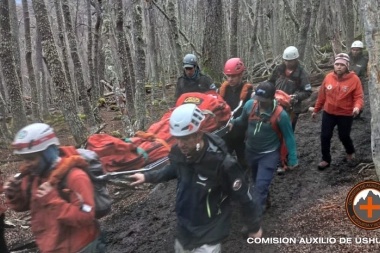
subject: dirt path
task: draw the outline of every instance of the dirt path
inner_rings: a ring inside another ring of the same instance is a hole
[[[300,118],[296,133],[297,142],[301,168],[291,171],[282,176],[276,176],[271,186],[271,197],[272,207],[264,214],[263,225],[265,232],[265,238],[289,238],[312,237],[336,238],[345,237],[379,237],[380,233],[372,231],[368,232],[357,228],[348,220],[344,210],[344,203],[347,192],[357,182],[374,177],[374,171],[368,171],[363,175],[358,175],[359,168],[348,167],[345,163],[341,161],[344,156],[344,150],[335,132],[332,143],[332,153],[333,161],[331,167],[322,172],[317,170],[317,165],[320,160],[320,118],[313,122],[308,114],[303,114]],[[125,253],[138,252],[173,252],[174,233],[176,222],[174,207],[176,181],[157,185],[155,190],[145,199],[139,201],[121,210],[103,222],[107,236],[110,252],[121,252]],[[310,245],[290,244],[248,244],[240,233],[241,226],[237,207],[233,217],[233,225],[230,236],[223,243],[223,252],[261,252],[265,253],[282,252],[343,252],[379,252],[379,246],[368,244],[353,245],[327,244],[323,243]],[[354,120],[352,135],[360,162],[371,162],[370,137],[370,121],[369,108],[365,109],[364,120]]]

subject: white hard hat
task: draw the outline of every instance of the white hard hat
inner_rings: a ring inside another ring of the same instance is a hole
[[[297,48],[293,46],[290,46],[286,48],[283,53],[283,59],[286,60],[293,60],[299,58],[299,53]]]
[[[170,132],[172,136],[179,137],[186,136],[195,133],[200,129],[201,123],[205,118],[205,117],[201,110],[194,104],[183,104],[175,109],[171,114],[169,123],[170,125]]]
[[[362,42],[358,40],[356,41],[354,41],[351,46],[351,48],[363,48],[364,47]]]
[[[27,154],[34,153],[42,151],[46,149],[50,146],[54,144],[55,145],[60,145],[59,141],[55,134],[53,130],[49,125],[42,123],[33,123],[23,128],[17,133],[13,142],[12,146],[14,150],[14,154]]]

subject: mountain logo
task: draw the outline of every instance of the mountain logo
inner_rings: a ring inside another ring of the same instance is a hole
[[[380,182],[374,181],[364,181],[354,186],[349,192],[347,196],[345,205],[346,211],[348,218],[352,221],[354,225],[367,230],[372,230],[380,228]]]

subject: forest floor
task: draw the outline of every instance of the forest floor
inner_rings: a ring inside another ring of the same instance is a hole
[[[282,176],[275,175],[270,192],[272,205],[263,216],[262,226],[264,230],[264,238],[273,239],[277,238],[282,240],[296,238],[297,243],[267,243],[249,244],[240,232],[243,225],[240,218],[238,204],[234,203],[235,209],[230,236],[224,241],[222,246],[223,252],[233,253],[258,252],[268,253],[297,252],[324,252],[380,252],[380,243],[357,243],[354,238],[380,238],[380,232],[361,229],[354,226],[348,218],[345,211],[345,199],[349,191],[356,183],[370,179],[377,180],[373,166],[362,170],[364,164],[371,163],[371,146],[370,113],[368,95],[366,95],[366,107],[361,119],[354,121],[351,136],[354,142],[356,150],[356,155],[360,163],[355,167],[350,167],[342,161],[344,150],[335,132],[333,137],[331,151],[333,159],[332,165],[324,171],[317,170],[317,165],[320,160],[320,114],[317,120],[312,120],[309,114],[301,114],[296,131],[296,135],[300,164],[300,168],[288,172]],[[174,252],[175,229],[176,225],[175,204],[176,180],[170,182],[154,185],[146,185],[137,189],[128,187],[109,186],[115,201],[112,213],[101,220],[101,225],[105,233],[108,251],[112,253],[163,253]],[[32,239],[27,223],[22,219],[27,216],[8,211],[6,218],[16,226],[5,231],[11,249]],[[112,120],[116,113],[102,109],[102,117],[107,122],[106,133],[115,130],[122,128],[121,122]],[[17,170],[14,162],[9,162],[1,168],[6,177],[12,174]],[[68,144],[72,142],[67,129],[59,128],[58,133],[64,144]],[[319,243],[303,244],[299,242],[301,238],[320,238]],[[2,150],[2,159],[12,160],[12,156],[6,150]],[[346,238],[353,238],[351,244],[339,243]],[[38,252],[30,249],[20,250],[13,252]]]

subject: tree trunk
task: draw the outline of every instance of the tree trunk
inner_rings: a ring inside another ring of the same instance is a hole
[[[5,141],[10,140],[12,140],[12,136],[7,126],[6,122],[8,114],[7,111],[7,106],[3,97],[0,92],[0,135],[1,133],[0,138],[4,139]]]
[[[94,2],[96,13],[96,20],[94,34],[94,69],[95,83],[100,86],[100,78],[104,76],[100,74],[104,72],[103,71],[104,65],[101,65],[103,53],[99,50],[103,47],[101,47],[101,33],[103,21],[102,14],[102,0],[95,0]],[[101,94],[103,94],[102,91]]]
[[[96,122],[87,91],[87,86],[84,81],[83,70],[82,64],[79,57],[77,43],[76,38],[72,24],[70,11],[69,4],[68,0],[62,0],[62,8],[64,16],[65,21],[66,31],[70,47],[71,56],[74,64],[74,72],[79,92],[81,99],[81,103],[83,107],[84,113],[86,116],[87,121],[94,130],[96,127]]]
[[[223,1],[221,0],[210,0],[206,2],[206,13],[204,34],[202,52],[202,56],[203,68],[206,73],[209,74],[214,81],[222,81],[222,72],[224,63],[225,55],[225,49],[226,51],[224,34]]]
[[[87,131],[83,124],[80,120],[72,98],[73,94],[66,82],[62,63],[59,58],[58,52],[54,41],[48,17],[48,14],[44,0],[32,0],[32,2],[36,19],[37,28],[41,36],[42,46],[47,63],[57,94],[60,99],[60,104],[66,121],[70,127],[71,132],[77,144],[83,144],[87,138]]]
[[[39,101],[38,90],[35,75],[32,59],[32,49],[31,42],[30,25],[30,21],[28,4],[27,0],[22,0],[23,13],[24,17],[25,42],[25,58],[28,72],[29,82],[31,89],[31,98],[32,116],[35,122],[36,121],[41,121],[40,118],[40,114],[38,104],[39,106]]]
[[[13,44],[11,32],[9,10],[8,0],[0,0],[0,33],[1,37],[0,44],[0,56],[5,85],[7,86],[10,102],[10,106],[11,112],[13,119],[13,127],[14,133],[23,127],[27,124],[26,115],[24,105],[20,88],[19,78],[18,78],[15,64],[14,59],[13,48]]]
[[[172,44],[172,48],[174,53],[173,55],[175,60],[176,65],[177,75],[178,75],[183,72],[182,71],[182,50],[181,45],[179,39],[179,29],[178,22],[176,14],[176,7],[177,3],[172,0],[168,0],[168,14],[169,18],[170,34],[171,38],[170,40]]]
[[[306,1],[304,1],[303,7],[303,11],[302,22],[301,27],[299,31],[299,36],[297,46],[299,53],[300,57],[299,57],[301,61],[304,61],[305,56],[305,52],[307,41],[310,24],[312,7],[310,1],[310,0]],[[308,56],[306,57],[309,57],[309,52],[307,52]]]
[[[143,15],[142,11],[143,11],[140,0],[133,0],[133,9],[132,13],[133,23],[133,36],[135,48],[136,56],[136,66],[135,70],[136,82],[136,86],[135,101],[134,105],[136,114],[136,120],[135,129],[145,129],[146,122],[145,103],[145,68],[146,58],[144,48],[145,42],[144,40],[142,16]]]
[[[345,19],[346,29],[346,47],[347,51],[349,51],[352,43],[354,40],[354,36],[355,18],[354,11],[353,0],[346,0],[346,7],[347,11]]]
[[[371,114],[371,139],[372,157],[375,167],[377,177],[380,178],[380,116],[379,112],[380,108],[380,96],[379,98],[380,90],[380,31],[378,28],[380,24],[380,14],[379,12],[380,4],[378,0],[361,0],[361,10],[364,21],[365,31],[365,38],[369,55],[369,63],[368,68],[369,78],[368,85]]]
[[[78,96],[76,87],[75,82],[76,81],[71,78],[70,72],[71,73],[69,66],[68,51],[68,47],[66,41],[65,35],[63,29],[64,29],[64,25],[62,17],[63,17],[60,2],[59,0],[55,0],[54,3],[57,18],[58,34],[59,39],[57,43],[61,50],[63,62],[65,77],[68,84],[74,95],[73,99],[77,108],[77,100]]]
[[[92,25],[92,21],[91,4],[91,0],[87,0],[87,34],[88,38],[87,47],[87,57],[89,73],[90,78],[91,96],[91,103],[94,108],[97,106],[98,98],[99,100],[100,96],[99,83],[95,83],[94,73],[93,54],[93,44]]]
[[[127,51],[131,51],[130,50],[129,44],[125,35],[124,28],[124,11],[123,7],[122,0],[117,0],[117,11],[116,28],[116,32],[118,44],[118,50],[121,64],[122,68],[123,79],[122,83],[121,88],[125,88],[126,92],[126,103],[128,115],[130,118],[134,118],[134,103],[135,99],[136,85],[135,80],[132,80],[132,77],[134,74],[133,66],[131,70],[130,65],[131,59],[127,55]]]
[[[18,79],[19,79],[21,94],[23,90],[23,82],[21,70],[21,55],[20,51],[19,34],[19,21],[17,15],[16,1],[14,0],[8,0],[9,5],[10,21],[12,37],[12,41],[14,57],[15,65]]]
[[[229,58],[235,57],[239,57],[238,54],[238,27],[239,7],[239,0],[235,0],[231,2],[231,24],[230,41],[230,47]]]

